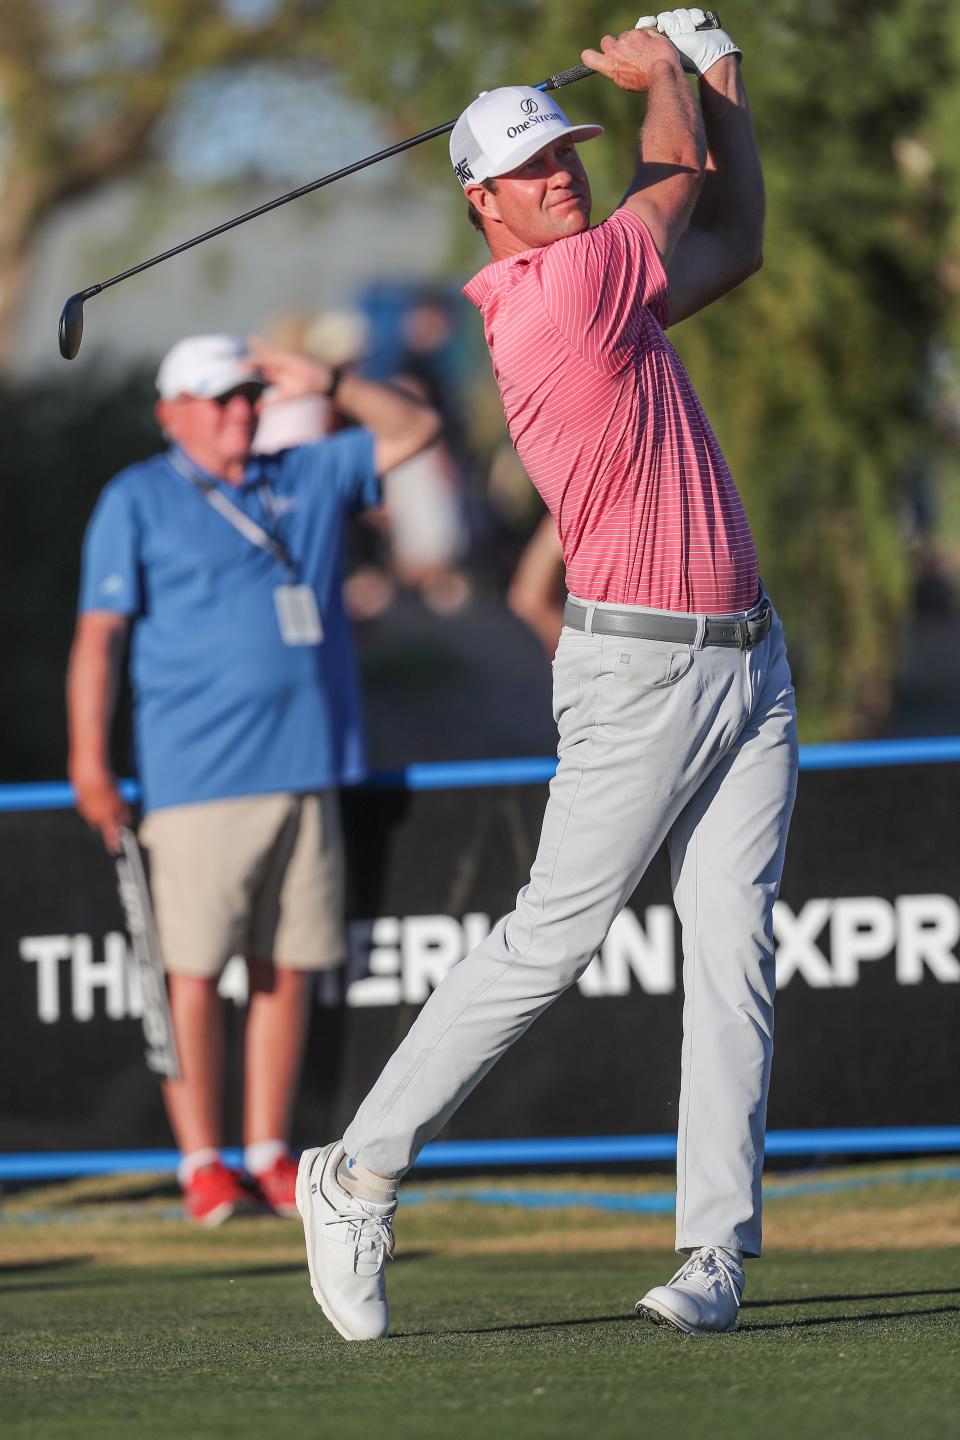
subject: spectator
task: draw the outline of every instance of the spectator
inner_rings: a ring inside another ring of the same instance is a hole
[[[69,771],[80,812],[114,851],[129,816],[109,764],[110,723],[125,639],[130,632],[137,758],[145,816],[140,833],[150,853],[153,892],[182,1077],[164,1082],[164,1101],[181,1156],[179,1175],[188,1215],[211,1225],[250,1205],[251,1193],[221,1160],[224,1039],[218,978],[231,954],[245,953],[251,978],[245,1038],[244,1157],[257,1199],[281,1214],[294,1214],[295,1166],[286,1148],[309,1013],[312,973],[343,961],[342,862],[337,786],[363,774],[364,755],[352,645],[341,601],[343,525],[348,511],[380,504],[380,476],[431,442],[437,426],[431,409],[391,388],[257,342],[203,335],[178,342],[159,366],[157,417],[171,448],[116,475],[98,501],[85,539],[80,609],[68,675]],[[282,399],[325,394],[360,427],[270,456],[252,457],[261,394],[268,385]]]
[[[563,626],[563,612],[566,595],[564,583],[565,568],[562,548],[552,516],[548,513],[542,519],[522,552],[507,592],[507,603],[510,609],[534,634],[539,641],[547,658],[553,661]]]
[[[441,293],[423,292],[404,315],[401,327],[402,353],[396,367],[395,382],[431,405],[440,415],[442,430],[436,443],[385,479],[385,495],[393,571],[400,583],[417,590],[426,606],[437,614],[454,614],[469,600],[470,588],[460,568],[469,548],[463,488],[464,426],[459,396],[449,357],[453,340],[453,318],[449,301]]]

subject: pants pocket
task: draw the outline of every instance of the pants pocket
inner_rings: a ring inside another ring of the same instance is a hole
[[[605,642],[604,669],[615,681],[639,690],[657,690],[672,685],[688,673],[693,663],[693,650],[691,646],[677,646],[662,642],[631,638],[610,637],[609,642]]]
[[[562,735],[563,721],[575,705],[581,690],[581,677],[577,671],[554,662],[553,669],[553,717]]]

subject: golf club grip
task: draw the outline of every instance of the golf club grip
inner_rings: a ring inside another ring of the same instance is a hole
[[[553,75],[533,87],[543,91],[554,91],[576,82],[595,73],[587,66],[580,64]],[[718,11],[705,11],[704,21],[695,28],[699,31],[722,28]]]
[[[584,65],[581,64],[565,70],[532,87],[544,91],[551,91],[559,89],[596,73]]]

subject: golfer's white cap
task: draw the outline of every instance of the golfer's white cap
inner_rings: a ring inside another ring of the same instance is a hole
[[[513,86],[482,93],[460,116],[451,134],[450,153],[455,173],[462,186],[508,173],[528,160],[547,144],[567,135],[573,143],[594,138],[604,132],[600,125],[573,125],[553,99],[544,92],[528,86]]]
[[[182,395],[210,398],[224,394],[238,386],[251,383],[264,384],[263,375],[248,356],[246,340],[242,337],[229,335],[204,335],[184,338],[175,344],[162,360],[155,380],[160,399],[170,399]]]

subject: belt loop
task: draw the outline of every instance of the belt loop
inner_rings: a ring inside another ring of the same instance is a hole
[[[593,619],[596,608],[596,602],[590,602],[587,603],[584,625],[584,632],[588,635],[593,635]]]
[[[703,649],[705,641],[705,637],[707,618],[704,614],[695,616],[697,628],[693,648],[697,650]]]

